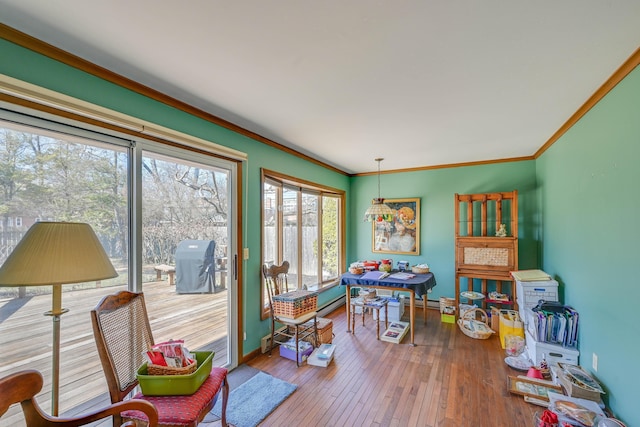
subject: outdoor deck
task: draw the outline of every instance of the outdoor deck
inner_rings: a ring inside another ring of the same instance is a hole
[[[70,309],[61,319],[60,393],[59,408],[61,414],[72,410],[82,412],[93,406],[100,407],[108,402],[107,388],[94,340],[89,313],[104,295],[123,290],[125,286],[63,292],[63,307]],[[184,339],[189,349],[215,351],[214,365],[223,365],[227,358],[227,290],[212,294],[176,294],[175,286],[171,286],[165,281],[144,284],[145,299],[155,342],[171,339]],[[42,314],[51,309],[52,298],[50,294],[5,300],[0,299],[0,377],[25,369],[35,369],[43,373],[45,384],[37,401],[46,412],[50,412],[51,396],[51,366],[52,320]],[[20,409],[16,404],[0,421],[0,426],[25,426]]]

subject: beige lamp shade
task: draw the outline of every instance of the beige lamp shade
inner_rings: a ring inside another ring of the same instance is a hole
[[[92,228],[87,223],[55,222],[38,222],[31,227],[0,268],[0,286],[52,286],[52,310],[44,314],[52,317],[53,323],[51,414],[58,417],[60,340],[60,316],[68,311],[61,306],[63,284],[79,283],[116,277],[118,275]]]
[[[78,283],[115,277],[118,275],[92,228],[87,223],[57,222],[38,222],[30,228],[0,269],[0,286],[27,286]]]

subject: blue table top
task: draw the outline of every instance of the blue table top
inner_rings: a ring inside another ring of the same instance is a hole
[[[400,288],[410,289],[414,291],[416,296],[420,297],[425,294],[431,289],[436,286],[436,280],[433,273],[417,274],[412,278],[404,280],[391,277],[387,277],[380,280],[362,279],[362,275],[351,274],[347,272],[341,276],[340,285],[382,286],[386,286]]]

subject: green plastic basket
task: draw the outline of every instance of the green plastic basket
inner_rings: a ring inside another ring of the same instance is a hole
[[[192,352],[195,356],[198,366],[195,372],[185,375],[147,375],[147,363],[143,364],[137,371],[137,376],[143,395],[148,396],[183,395],[190,395],[196,392],[202,384],[211,373],[214,352],[206,351],[201,352]]]

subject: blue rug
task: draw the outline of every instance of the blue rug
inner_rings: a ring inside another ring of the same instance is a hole
[[[255,427],[263,420],[289,396],[296,390],[297,386],[281,380],[263,372],[259,372],[248,380],[230,392],[228,401],[226,414],[227,422],[237,427]],[[218,399],[212,411],[217,417],[221,417],[221,399]]]

